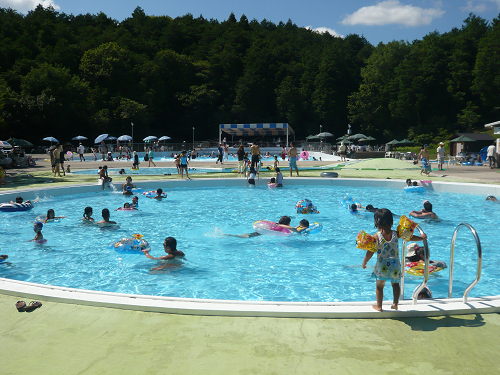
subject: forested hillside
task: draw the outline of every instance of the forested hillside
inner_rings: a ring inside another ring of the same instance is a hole
[[[461,27],[441,35],[436,33],[412,42],[395,41],[373,47],[362,36],[354,35],[339,38],[298,27],[290,21],[277,24],[267,21],[248,20],[244,15],[238,21],[232,13],[224,22],[186,15],[178,18],[148,16],[138,7],[129,18],[120,23],[103,14],[69,15],[39,6],[25,16],[10,9],[0,9],[0,138],[19,137],[38,143],[42,137],[49,135],[67,139],[81,133],[90,137],[104,132],[116,135],[129,134],[132,121],[137,138],[151,134],[171,136],[175,140],[189,139],[194,125],[197,139],[216,138],[218,123],[265,122],[289,122],[300,138],[319,132],[319,127],[338,136],[344,134],[349,122],[355,131],[381,138],[406,137],[420,141],[445,133],[468,130],[499,118],[500,78],[500,22],[498,17],[491,25],[472,14]]]

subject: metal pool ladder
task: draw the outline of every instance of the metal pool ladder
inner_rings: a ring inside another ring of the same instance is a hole
[[[456,238],[459,230],[464,227],[469,228],[475,239],[477,247],[478,257],[477,272],[475,280],[468,286],[463,295],[463,302],[467,303],[468,294],[473,287],[479,282],[481,274],[482,260],[482,250],[480,241],[476,230],[471,225],[464,223],[458,225],[454,232],[451,243],[449,273],[449,287],[448,298],[452,298],[453,277],[454,257],[454,251]],[[427,285],[429,273],[429,261],[430,255],[427,240],[423,240],[424,248],[424,256],[425,260],[424,273],[424,281],[414,289],[412,296],[413,304],[417,304],[418,295]],[[403,299],[404,287],[404,271],[405,261],[401,262],[402,267],[401,271],[402,275],[401,282],[401,294],[400,298]],[[405,259],[406,251],[406,241],[403,240],[402,259]],[[425,233],[421,229],[418,225],[417,228],[421,235]]]

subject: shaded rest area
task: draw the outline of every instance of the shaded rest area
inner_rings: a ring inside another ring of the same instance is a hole
[[[19,313],[14,306],[19,297],[0,295],[0,312],[4,323],[0,328],[0,346],[2,350],[2,374],[29,374],[35,369],[40,374],[264,374],[358,374],[366,372],[373,374],[495,374],[500,368],[497,343],[500,332],[500,314],[466,315],[426,318],[382,319],[337,319],[247,318],[195,316],[154,313],[42,301],[43,306],[31,313]]]
[[[294,135],[294,131],[288,123],[251,123],[247,124],[219,124],[219,142],[221,142],[222,132],[229,134],[231,136],[241,137],[270,136],[286,136],[286,143],[281,144],[281,146],[289,146],[289,136]]]

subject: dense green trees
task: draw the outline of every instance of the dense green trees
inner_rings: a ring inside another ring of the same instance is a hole
[[[343,135],[350,121],[356,131],[382,138],[411,138],[417,141],[427,141],[440,134],[472,129],[483,121],[496,120],[500,90],[500,19],[495,19],[490,26],[484,19],[470,15],[461,27],[444,34],[432,33],[414,42],[395,41],[373,47],[362,37],[354,34],[339,38],[298,27],[290,21],[275,24],[266,20],[249,20],[243,15],[238,21],[233,13],[223,22],[187,15],[173,19],[167,16],[147,16],[139,6],[129,18],[120,23],[102,14],[68,15],[40,6],[24,16],[10,9],[0,9],[0,127],[3,137],[22,136],[36,143],[49,134],[66,139],[83,132],[90,137],[106,131],[117,136],[128,132],[133,121],[137,138],[148,134],[167,135],[179,140],[189,137],[194,125],[199,139],[216,137],[218,124],[228,122],[288,122],[296,129],[298,139],[317,132],[319,124],[337,136]]]

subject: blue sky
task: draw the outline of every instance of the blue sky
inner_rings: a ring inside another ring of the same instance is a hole
[[[196,17],[200,15],[208,19],[226,20],[232,11],[238,20],[244,13],[250,21],[255,18],[260,22],[264,19],[277,23],[290,19],[300,27],[306,27],[323,32],[327,31],[334,35],[344,36],[350,34],[364,35],[374,46],[380,42],[386,43],[395,40],[404,40],[411,41],[422,38],[430,32],[437,31],[442,33],[449,31],[454,27],[460,28],[464,19],[471,12],[489,21],[498,16],[500,12],[500,0],[354,0],[350,1],[340,0],[179,0],[172,1],[146,0],[87,0],[83,1],[71,0],[0,0],[0,7],[9,7],[24,13],[35,8],[37,4],[54,6],[58,11],[70,14],[90,13],[94,14],[102,12],[119,21],[129,17],[137,6],[142,7],[147,15],[167,15],[174,18],[189,13]]]

